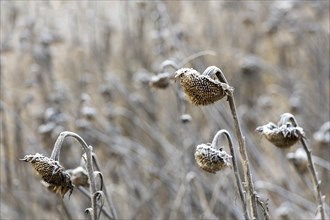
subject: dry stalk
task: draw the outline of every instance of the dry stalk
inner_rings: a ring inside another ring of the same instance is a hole
[[[211,145],[214,146],[216,146],[218,139],[220,135],[224,134],[228,141],[228,143],[230,150],[232,158],[233,167],[236,180],[236,182],[241,199],[243,207],[244,215],[245,219],[250,219],[249,215],[248,210],[246,199],[246,193],[243,189],[242,183],[241,180],[238,169],[236,157],[235,152],[233,146],[232,139],[230,134],[227,130],[221,129],[223,130],[218,131],[214,137]]]
[[[251,203],[252,219],[258,219],[257,210],[257,203],[256,192],[255,192],[253,183],[252,176],[250,169],[249,161],[246,150],[245,143],[245,139],[242,133],[239,121],[237,116],[237,112],[234,98],[233,94],[233,90],[230,89],[226,91],[228,92],[227,99],[228,100],[232,115],[234,122],[235,129],[237,138],[238,138],[239,148],[240,154],[243,161],[244,181],[247,185],[248,191],[251,199]],[[213,66],[209,66],[204,72],[203,75],[206,75],[211,76],[215,74],[219,80],[221,82],[228,85],[228,83],[224,75],[221,70],[217,67]]]
[[[89,181],[89,186],[91,197],[91,208],[87,208],[85,211],[91,215],[92,220],[95,220],[99,218],[98,210],[97,205],[97,199],[101,198],[102,201],[103,197],[103,196],[99,194],[99,191],[97,191],[95,177],[94,173],[93,162],[92,153],[93,147],[89,145],[77,134],[73,132],[65,131],[61,132],[58,138],[55,143],[52,154],[51,155],[51,159],[53,159],[59,161],[60,153],[61,148],[65,137],[72,137],[76,139],[81,145],[85,153],[86,158],[86,167],[88,175]]]
[[[300,141],[307,155],[308,161],[308,166],[309,166],[312,177],[315,193],[316,191],[316,197],[318,201],[318,206],[321,217],[322,220],[325,220],[325,213],[322,193],[320,187],[320,181],[318,178],[316,170],[314,164],[311,150],[307,144],[305,140],[306,139],[302,137],[301,136]],[[281,115],[280,124],[286,124],[286,123],[291,121],[292,123],[295,127],[299,127],[297,122],[294,116],[290,113],[285,113]]]
[[[94,172],[92,160],[92,146],[88,146],[86,142],[78,135],[75,133],[67,131],[63,131],[65,132],[61,132],[55,143],[52,153],[50,158],[54,160],[59,161],[60,153],[61,148],[64,141],[65,137],[70,136],[68,137],[73,137],[78,140],[86,154],[87,160],[86,166],[90,183],[90,187],[89,185],[91,196],[91,212],[92,210],[91,214],[92,220],[96,220],[97,218],[97,207],[95,202],[94,201],[93,196],[96,192],[96,184],[93,171]]]
[[[52,191],[59,194],[63,197],[69,190],[70,196],[73,189],[73,181],[77,187],[89,185],[91,205],[91,208],[87,208],[85,212],[91,215],[92,220],[96,220],[99,219],[101,211],[110,219],[116,219],[116,213],[111,206],[112,215],[109,215],[107,211],[103,211],[104,197],[105,196],[102,191],[104,186],[102,173],[94,170],[93,165],[93,159],[98,168],[99,166],[95,157],[92,156],[93,147],[87,145],[85,141],[77,134],[69,131],[61,132],[55,143],[51,156],[49,158],[37,153],[34,155],[26,155],[22,160],[31,163],[36,171],[43,177],[43,184],[47,186]],[[59,164],[60,153],[65,137],[72,137],[77,139],[85,153],[83,156],[84,166],[86,168],[80,167],[73,170],[66,170]],[[100,176],[101,185],[99,190],[97,189],[95,177]],[[109,202],[109,205],[112,206],[113,204]],[[85,168],[87,169],[87,173],[85,172]],[[97,204],[100,200],[101,204]]]
[[[240,154],[243,161],[244,179],[250,200],[251,211],[252,215],[252,219],[258,219],[257,212],[257,204],[256,193],[254,189],[248,158],[245,146],[245,142],[237,116],[235,103],[233,93],[234,88],[228,85],[228,83],[224,75],[220,69],[214,66],[210,66],[201,74],[193,69],[184,68],[177,70],[175,78],[179,78],[182,87],[187,97],[192,104],[199,105],[205,105],[212,104],[217,101],[221,100],[222,98],[227,97],[231,111],[234,122],[235,129],[237,138],[238,138]],[[215,74],[219,80],[214,80],[213,78]]]

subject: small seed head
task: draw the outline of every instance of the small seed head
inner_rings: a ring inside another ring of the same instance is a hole
[[[210,77],[206,75],[203,75],[191,68],[182,68],[177,71],[175,78],[179,78],[182,87],[186,96],[191,103],[197,105],[206,105],[211,104],[221,99],[227,95],[228,91],[232,91],[234,89],[228,85],[215,80]]]
[[[70,175],[69,175],[59,163],[59,162],[47,157],[46,157],[41,154],[37,153],[34,155],[26,155],[22,160],[26,162],[30,162],[36,171],[42,178],[45,182],[49,184],[52,189],[52,191],[59,194],[63,197],[69,190],[71,195],[73,188]]]
[[[222,149],[218,150],[214,148],[209,144],[201,144],[196,147],[196,150],[194,155],[198,166],[204,170],[211,173],[215,173],[220,170],[228,166],[230,166],[230,160],[231,156],[229,155],[224,151]]]
[[[258,127],[256,130],[264,135],[268,141],[269,141],[279,148],[288,148],[290,147],[300,140],[300,138],[304,138],[305,137],[303,129],[300,127],[296,127],[291,124],[293,123],[287,122],[287,123],[280,126],[279,127],[273,123],[269,123],[263,126]]]

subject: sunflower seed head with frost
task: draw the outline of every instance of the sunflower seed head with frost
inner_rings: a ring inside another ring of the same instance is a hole
[[[71,195],[73,188],[73,187],[70,175],[66,172],[59,162],[47,157],[46,157],[41,154],[37,153],[34,155],[27,155],[22,159],[20,160],[31,163],[33,167],[46,183],[50,184],[52,191],[56,193],[61,195],[63,199],[65,194],[69,191],[70,191],[70,195]]]
[[[271,122],[267,124],[259,127],[258,126],[256,130],[264,135],[268,141],[269,141],[279,148],[288,148],[290,147],[300,140],[300,139],[305,137],[304,130],[300,127],[296,127],[291,124],[293,123],[287,122],[287,123],[280,126],[275,125],[275,124]]]
[[[230,166],[230,159],[233,157],[229,155],[224,151],[222,149],[218,150],[214,148],[209,144],[201,144],[196,147],[196,150],[194,155],[198,166],[202,169],[206,171],[211,173],[215,173],[220,170],[225,168],[226,167]]]
[[[213,79],[207,75],[203,75],[191,68],[183,68],[176,71],[175,78],[180,80],[180,83],[186,96],[191,103],[197,105],[207,105],[212,104],[217,101],[221,99],[233,91],[233,88],[226,84]]]

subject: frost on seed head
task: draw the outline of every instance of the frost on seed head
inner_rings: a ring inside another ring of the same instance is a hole
[[[224,151],[222,149],[218,150],[214,148],[209,144],[201,144],[196,147],[196,150],[194,155],[198,166],[202,169],[206,171],[211,173],[215,173],[220,170],[228,166],[230,166],[230,159],[233,157],[229,155]]]
[[[22,159],[20,159],[20,160],[31,163],[36,172],[37,172],[48,185],[49,186],[48,188],[55,193],[60,194],[63,198],[65,194],[69,191],[71,196],[71,194],[73,189],[73,187],[70,175],[66,172],[59,162],[50,158],[44,156],[41,154],[37,153],[34,155],[27,155]]]
[[[212,79],[210,76],[201,74],[195,70],[191,68],[183,68],[176,71],[175,78],[180,80],[180,83],[186,96],[191,103],[197,105],[205,105],[212,104],[217,101],[230,94],[233,92],[233,88],[228,85],[217,80]]]
[[[295,144],[301,138],[305,137],[304,131],[301,127],[297,127],[293,126],[291,122],[288,122],[282,125],[278,126],[271,122],[267,124],[259,127],[258,126],[256,130],[264,135],[268,141],[269,141],[279,148],[288,148]]]

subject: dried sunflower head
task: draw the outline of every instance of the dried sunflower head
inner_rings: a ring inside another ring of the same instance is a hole
[[[305,136],[302,128],[293,126],[291,122],[286,122],[286,123],[279,126],[275,125],[275,124],[271,122],[267,124],[259,127],[258,126],[256,130],[264,135],[268,141],[269,141],[279,148],[288,148],[295,144],[299,140]]]
[[[59,163],[59,162],[47,157],[46,157],[41,154],[37,153],[34,155],[26,155],[22,160],[26,162],[30,162],[36,171],[42,178],[45,182],[49,184],[49,188],[54,192],[60,194],[63,198],[65,194],[69,191],[71,196],[71,194],[73,189],[72,181],[70,176]]]
[[[229,155],[224,151],[222,149],[218,150],[214,148],[209,144],[201,144],[196,147],[195,155],[194,153],[195,159],[199,167],[206,171],[211,173],[215,173],[220,170],[228,166],[230,166],[230,160],[232,156]]]
[[[210,76],[201,74],[195,70],[191,68],[183,68],[176,71],[175,78],[179,78],[181,86],[182,86],[185,94],[188,99],[192,104],[199,105],[206,105],[211,104],[221,99],[227,95],[229,91],[233,91],[233,88],[226,84],[216,80],[212,79]]]

